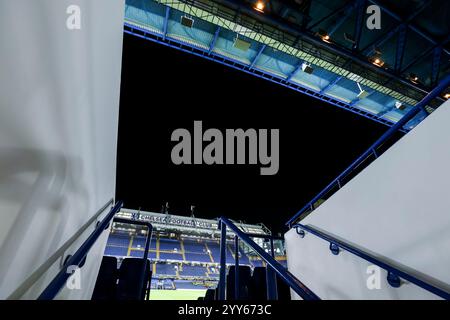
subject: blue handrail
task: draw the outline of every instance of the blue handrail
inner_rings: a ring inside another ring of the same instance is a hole
[[[395,125],[391,127],[371,146],[361,155],[346,169],[336,178],[320,192],[289,220],[286,224],[289,227],[303,215],[309,208],[314,209],[314,204],[335,187],[342,187],[341,183],[343,178],[344,178],[366,160],[370,155],[375,153],[378,148],[390,138],[410,120],[422,110],[426,107],[426,105],[450,85],[450,75],[447,75],[431,92],[398,121]]]
[[[54,298],[65,284],[67,280],[71,275],[68,268],[72,266],[80,266],[84,261],[86,257],[88,252],[95,243],[104,230],[106,229],[116,213],[119,212],[123,205],[123,201],[118,201],[111,209],[104,219],[97,225],[94,231],[85,241],[80,247],[73,255],[69,257],[60,271],[41,294],[38,298],[38,300],[50,300]]]
[[[225,300],[226,266],[226,257],[225,253],[226,239],[226,231],[227,227],[232,230],[237,237],[257,253],[262,260],[266,262],[268,270],[270,269],[276,272],[284,282],[298,294],[302,298],[306,300],[320,300],[320,298],[315,294],[299,280],[287,270],[278,262],[258,245],[245,233],[238,228],[235,224],[225,217],[221,217],[219,220],[219,227],[221,230],[220,253],[221,253],[220,266],[219,291],[219,300]],[[271,277],[274,279],[267,278],[267,283],[275,287],[276,287],[275,281],[275,277]]]
[[[357,248],[310,226],[303,225],[298,223],[292,226],[302,238],[305,236],[304,230],[330,243],[330,249],[334,254],[338,254],[340,248],[351,253],[387,271],[389,279],[388,280],[398,277],[402,278],[438,296],[447,300],[450,300],[450,293],[436,287],[424,281],[419,279],[414,276],[378,259],[375,257]],[[400,285],[398,280],[396,287]]]

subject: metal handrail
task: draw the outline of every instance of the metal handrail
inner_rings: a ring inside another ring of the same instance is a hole
[[[219,220],[219,227],[221,230],[220,255],[220,267],[219,290],[219,300],[225,300],[225,288],[226,266],[226,256],[225,252],[226,240],[226,231],[227,227],[233,231],[237,237],[256,252],[262,260],[266,262],[267,267],[276,272],[284,282],[298,294],[302,298],[306,300],[320,300],[320,298],[315,294],[293,275],[271,256],[267,253],[246,234],[239,229],[235,224],[225,217],[221,217]],[[269,278],[268,283],[272,284]]]
[[[372,255],[357,248],[336,238],[314,228],[309,226],[297,223],[291,227],[295,228],[298,234],[304,237],[305,235],[304,231],[306,231],[330,243],[330,249],[334,254],[338,254],[340,248],[355,255],[371,263],[380,267],[388,272],[388,281],[392,286],[396,287],[400,286],[400,278],[395,281],[396,285],[392,284],[391,280],[399,277],[417,285],[418,286],[438,296],[447,300],[450,300],[450,293],[449,293],[426,282],[400,269],[380,260]],[[301,230],[304,230],[302,234]]]
[[[395,125],[391,127],[371,146],[361,155],[346,169],[336,178],[320,192],[289,220],[286,224],[289,227],[303,215],[309,208],[313,208],[314,204],[337,185],[341,187],[340,181],[344,178],[367,159],[379,147],[389,139],[411,119],[427,106],[427,104],[437,96],[450,85],[450,75],[447,75],[430,93],[398,121]]]
[[[80,247],[73,255],[68,258],[64,265],[55,277],[41,294],[38,298],[38,300],[50,300],[54,298],[65,284],[67,280],[71,275],[68,268],[72,266],[79,266],[83,264],[88,252],[92,247],[104,230],[108,228],[110,222],[113,218],[116,213],[119,212],[123,205],[123,201],[118,201],[102,221],[98,223],[94,231],[84,242]]]

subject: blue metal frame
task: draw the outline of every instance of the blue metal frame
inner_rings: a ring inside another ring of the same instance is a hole
[[[163,32],[163,38],[165,41],[167,34],[168,28],[168,24],[170,11],[170,7],[166,7],[165,18],[164,17]]]
[[[224,300],[225,296],[225,289],[226,279],[225,275],[226,261],[225,251],[226,233],[228,227],[239,239],[256,252],[261,259],[266,262],[266,267],[272,269],[272,271],[279,275],[281,279],[301,297],[306,300],[320,300],[320,298],[316,295],[299,280],[294,276],[270,255],[266,252],[250,238],[250,236],[242,231],[233,223],[225,217],[221,217],[219,220],[219,227],[221,231],[221,238],[220,243],[221,253],[219,287],[219,300]],[[267,279],[268,284],[271,282],[273,286],[268,285],[268,297],[270,299],[276,298],[276,285],[274,277]]]
[[[407,26],[403,24],[399,27],[398,32],[397,45],[396,50],[395,63],[394,68],[396,72],[400,72],[403,62],[403,60],[406,44]]]
[[[438,46],[438,47],[434,49],[433,56],[432,66],[431,75],[431,84],[434,85],[437,83],[439,76],[440,69],[440,65],[442,54],[442,46]]]
[[[388,126],[392,126],[396,123],[388,119],[382,118],[377,115],[358,108],[319,91],[288,81],[287,79],[264,71],[257,68],[250,69],[250,65],[217,53],[213,51],[206,50],[201,47],[197,47],[169,37],[164,40],[161,34],[127,23],[125,23],[124,32],[131,35],[160,44],[210,60],[247,73],[283,86],[315,98],[369,119]],[[407,129],[402,128],[400,131],[407,132]],[[299,67],[301,68],[301,63]]]
[[[265,50],[266,46],[267,45],[263,44],[253,59],[251,63],[249,68],[252,70],[260,56],[263,52]]]
[[[41,294],[38,298],[38,300],[50,300],[54,298],[65,284],[67,280],[71,275],[68,271],[69,266],[80,266],[84,261],[89,251],[97,240],[104,230],[108,228],[110,222],[113,218],[116,213],[119,212],[123,205],[123,201],[118,201],[111,209],[104,219],[99,223],[97,225],[94,231],[84,242],[80,247],[73,255],[68,258],[64,265],[55,277]]]
[[[209,47],[208,53],[211,54],[215,46],[217,40],[220,33],[221,28],[219,27],[218,26],[215,32],[212,40]]]
[[[438,45],[438,41],[434,39],[423,31],[413,24],[409,22],[408,24],[407,22],[407,28],[410,29],[434,45]],[[379,0],[368,0],[373,4],[374,4],[378,6],[385,12],[389,15],[396,20],[400,22],[404,22],[401,17],[381,4]],[[446,49],[443,49],[445,53],[450,55],[450,51]]]
[[[378,148],[391,137],[410,120],[426,107],[428,103],[432,100],[450,85],[450,75],[447,75],[430,93],[397,122],[395,125],[390,128],[373,144],[336,178],[329,184],[289,220],[286,224],[289,228],[297,220],[301,218],[302,215],[310,209],[314,209],[314,204],[336,186],[342,187],[341,184],[342,180],[350,173],[364,162],[371,154],[375,153]]]
[[[358,50],[362,33],[363,26],[363,22],[365,11],[365,4],[366,0],[357,0],[356,8],[357,16],[356,14],[355,33],[354,31],[355,38],[355,42],[353,46],[353,50]]]
[[[225,294],[226,272],[226,227],[220,220],[219,223],[219,227],[221,231],[220,246],[220,272],[219,276],[218,293],[218,300],[225,300]]]
[[[298,224],[291,226],[296,229],[298,234],[301,231],[305,231],[314,235],[330,243],[330,249],[332,253],[337,255],[340,249],[347,251],[387,271],[388,275],[387,280],[392,287],[399,287],[401,283],[400,278],[404,279],[438,296],[447,300],[450,300],[450,293],[449,293],[426,282],[391,265],[380,260],[372,255],[365,252],[353,246],[327,234],[312,227]],[[304,232],[303,234],[302,239],[304,236]]]
[[[240,298],[240,294],[239,289],[240,291],[239,284],[239,239],[236,235],[235,237],[235,300],[237,300]]]

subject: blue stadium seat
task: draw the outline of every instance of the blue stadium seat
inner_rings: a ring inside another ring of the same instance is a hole
[[[182,252],[181,251],[181,246],[179,241],[175,239],[160,238],[159,241],[159,250],[172,251]]]
[[[182,271],[180,271],[180,275],[186,276],[205,277],[206,275],[206,268],[202,266],[196,266],[184,264],[182,267]]]
[[[156,264],[156,274],[161,275],[176,275],[176,273],[175,264],[157,263]]]
[[[107,245],[105,249],[105,255],[114,256],[118,256],[120,257],[127,256],[127,251],[129,250],[125,247],[121,247],[111,246]]]
[[[183,259],[183,257],[181,253],[174,253],[160,252],[159,257],[162,260],[175,260],[182,261]]]
[[[187,261],[202,262],[211,262],[210,256],[208,254],[202,253],[192,253],[186,252],[185,255]]]

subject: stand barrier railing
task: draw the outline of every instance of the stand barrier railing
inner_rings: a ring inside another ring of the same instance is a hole
[[[267,284],[268,300],[275,300],[277,296],[276,290],[276,282],[275,273],[294,291],[302,298],[306,300],[319,300],[320,298],[316,295],[278,262],[274,259],[273,244],[273,237],[268,237],[271,242],[272,256],[267,253],[249,237],[263,237],[260,235],[247,234],[240,230],[235,224],[225,217],[221,217],[219,220],[219,227],[221,231],[220,248],[220,272],[218,289],[218,300],[225,300],[226,272],[226,252],[227,230],[228,227],[235,235],[235,291],[235,296],[239,298],[239,254],[238,249],[240,240],[248,246],[266,263],[267,269]]]
[[[85,262],[87,254],[103,232],[104,230],[108,229],[109,225],[111,221],[121,223],[141,225],[147,226],[148,230],[145,247],[144,257],[143,258],[146,262],[148,258],[148,252],[151,240],[152,230],[152,225],[147,222],[131,220],[120,218],[113,218],[119,212],[123,205],[123,201],[118,201],[111,209],[102,221],[98,222],[95,229],[74,254],[68,256],[62,268],[41,294],[38,298],[38,300],[49,300],[54,299],[66,283],[66,282],[72,274],[74,266],[82,268]],[[146,265],[144,262],[141,276],[144,277],[146,272],[145,271]],[[142,294],[144,296],[147,291],[148,298],[149,288],[143,288],[145,289]],[[145,283],[143,277],[141,283]]]
[[[334,237],[313,227],[300,224],[296,224],[291,227],[295,228],[298,235],[303,238],[309,233],[330,243],[329,248],[332,254],[336,255],[340,254],[340,250],[344,250],[353,254],[387,271],[387,281],[392,287],[396,288],[400,287],[402,283],[401,279],[408,281],[438,296],[447,300],[450,300],[450,293],[449,293],[402,270],[388,263],[382,261],[371,254],[368,253]]]

